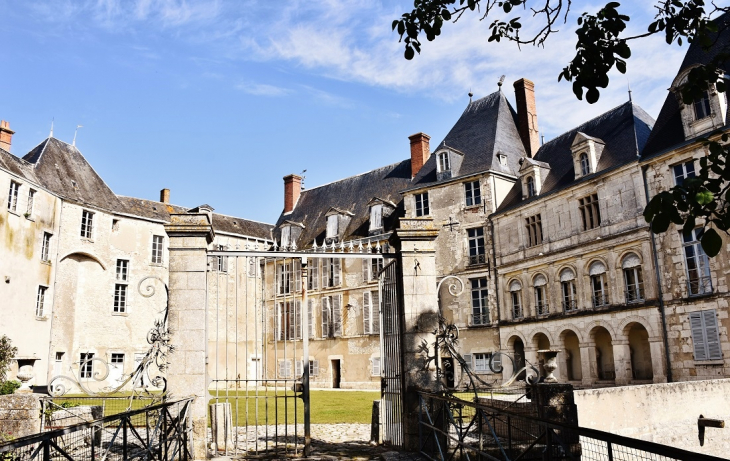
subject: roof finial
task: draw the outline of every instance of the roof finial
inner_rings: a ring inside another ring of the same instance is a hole
[[[505,75],[502,75],[499,80],[498,83],[499,92],[500,90],[501,92],[501,88],[505,79]]]
[[[470,104],[472,102],[473,92],[472,94],[471,87],[468,94],[470,100]]]
[[[632,102],[632,91],[630,86],[630,82],[627,76],[627,83],[629,99],[629,102]]]
[[[77,125],[74,136],[72,144],[72,146],[75,146],[76,138],[78,130],[78,129],[84,127],[81,125]]]
[[[51,127],[50,131],[49,138],[52,138],[53,136],[54,121],[55,117],[53,118],[52,119]]]

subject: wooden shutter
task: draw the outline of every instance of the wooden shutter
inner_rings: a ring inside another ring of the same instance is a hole
[[[375,376],[379,376],[381,374],[380,369],[380,357],[373,357],[372,362],[371,375]]]
[[[329,297],[322,297],[322,337],[327,339],[330,335],[329,318]]]
[[[301,264],[301,260],[299,259],[295,259],[293,263],[293,267],[295,284],[295,290],[296,292],[300,292],[302,288],[301,285],[301,271],[302,273]]]
[[[319,270],[320,258],[313,258],[310,264],[310,272],[309,277],[310,289],[317,290],[319,285]]]
[[[296,339],[302,339],[302,317],[301,304],[301,300],[295,300],[295,317],[296,335]]]
[[[701,311],[703,319],[705,334],[707,349],[707,357],[711,360],[722,359],[722,354],[719,335],[719,329],[717,323],[716,311],[714,309],[710,310]]]
[[[372,291],[371,294],[371,330],[372,334],[380,334],[380,308],[379,295],[378,291]]]
[[[287,361],[283,360],[279,362],[279,373],[280,377],[286,377],[286,365]]]
[[[333,275],[333,286],[338,286],[340,285],[341,273],[340,275],[341,265],[341,259],[339,258],[333,258],[334,269],[333,270],[334,274]]]
[[[278,302],[276,305],[274,321],[274,328],[277,341],[282,339],[282,324],[281,326],[282,304]]]
[[[694,355],[695,360],[708,360],[707,347],[707,341],[704,328],[703,327],[703,312],[699,311],[697,312],[693,312],[689,314],[691,333],[693,341]]]
[[[295,378],[299,378],[302,377],[303,373],[302,362],[301,360],[296,360],[295,363]]]
[[[314,338],[314,300],[312,299],[308,299],[307,314],[307,326],[308,336],[310,339]]]
[[[322,282],[321,287],[324,288],[331,286],[329,283],[329,274],[331,270],[330,265],[331,267],[332,258],[324,258],[322,261],[322,271],[321,269],[322,275]]]
[[[370,292],[363,292],[363,334],[371,334],[372,332],[371,311],[371,307]]]
[[[470,354],[465,354],[464,356],[463,354],[463,358],[467,367],[470,369],[468,370],[473,370],[472,355]]]
[[[341,295],[332,296],[333,306],[332,305],[333,314],[334,336],[342,336],[342,322],[341,299]]]
[[[318,360],[313,360],[312,363],[312,371],[311,375],[314,376],[320,375],[319,374],[319,364]]]
[[[295,309],[291,302],[288,302],[285,304],[286,308],[287,319],[288,321],[287,329],[284,333],[288,335],[283,339],[294,339],[295,335],[295,321],[296,323],[295,314]]]
[[[363,282],[366,283],[370,280],[371,277],[369,273],[370,271],[370,260],[366,258],[364,258],[360,261],[362,261],[362,270]]]
[[[494,372],[501,372],[502,363],[502,359],[501,354],[495,354],[494,352],[490,358],[490,370]]]

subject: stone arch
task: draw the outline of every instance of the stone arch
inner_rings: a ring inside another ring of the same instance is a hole
[[[700,64],[695,64],[688,67],[679,73],[677,75],[674,79],[672,83],[670,88],[675,89],[679,88],[685,83],[688,76],[692,69],[700,66]]]
[[[570,269],[573,273],[573,274],[576,280],[577,279],[579,275],[578,271],[575,265],[570,263],[560,265],[555,272],[555,275],[556,273],[558,282],[560,278],[560,274],[566,269]]]
[[[105,272],[107,269],[104,263],[96,256],[87,252],[75,251],[67,254],[60,258],[59,262],[74,256],[79,256],[90,259],[98,263],[102,268]]]
[[[550,283],[550,278],[546,272],[542,271],[537,271],[529,277],[530,285],[534,287],[535,280],[538,276],[542,275],[544,277],[548,284]]]
[[[587,339],[594,341],[594,335],[596,328],[601,327],[607,330],[612,339],[618,339],[614,329],[611,324],[602,320],[598,319],[591,322],[586,325],[585,329],[588,333]]]
[[[590,365],[595,367],[595,375],[599,380],[612,381],[616,380],[616,368],[614,360],[614,353],[613,349],[615,338],[615,334],[610,330],[605,322],[596,321],[591,323],[592,327],[589,331],[591,341],[594,345],[595,355],[595,362]]]
[[[600,256],[594,256],[587,260],[585,266],[584,264],[585,272],[584,270],[585,275],[588,275],[589,271],[589,269],[594,262],[599,262],[603,264],[607,273],[609,270],[610,266],[606,257]]]
[[[625,333],[626,341],[628,344],[628,351],[630,367],[629,371],[631,379],[642,380],[652,380],[654,376],[653,371],[653,364],[649,339],[651,335],[643,322],[633,321],[627,323],[622,331]]]
[[[518,339],[522,341],[523,345],[527,343],[526,339],[522,333],[515,331],[516,332],[512,332],[507,340],[506,345],[506,349],[512,349],[516,340]]]
[[[640,265],[643,266],[644,262],[644,258],[640,247],[632,247],[623,250],[618,254],[615,260],[615,268],[620,272],[623,268],[622,264],[624,259],[628,254],[633,253],[638,257],[640,261]]]
[[[559,354],[558,358],[562,376],[569,381],[582,381],[583,377],[582,366],[581,344],[583,341],[579,329],[572,325],[569,325],[564,327],[559,336],[560,343],[558,348],[562,349],[562,354]]]
[[[621,333],[624,337],[628,337],[628,334],[632,323],[637,323],[643,326],[648,333],[650,338],[658,336],[655,332],[654,329],[646,319],[638,316],[631,316],[622,320],[618,325],[616,331]]]
[[[558,339],[562,341],[564,338],[565,334],[572,331],[578,338],[581,343],[584,339],[580,329],[573,324],[567,324],[562,326],[559,334]]]
[[[539,327],[532,330],[528,336],[530,339],[530,343],[533,347],[537,348],[538,347],[536,343],[535,338],[537,335],[542,334],[546,337],[549,342],[551,346],[555,344],[554,338],[553,338],[551,333],[547,329],[543,327]]]

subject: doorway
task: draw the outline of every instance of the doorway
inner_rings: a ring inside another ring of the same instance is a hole
[[[341,361],[338,359],[331,360],[332,368],[332,387],[335,389],[339,389],[341,386]]]

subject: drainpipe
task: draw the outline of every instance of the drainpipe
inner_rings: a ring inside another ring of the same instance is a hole
[[[662,288],[661,275],[659,269],[657,247],[654,233],[649,229],[652,251],[654,262],[655,273],[657,285],[657,293],[663,333],[663,340],[665,349],[665,353],[667,372],[666,371],[667,382],[673,382],[668,336],[665,308],[662,292]],[[645,196],[648,206],[649,198],[649,190],[646,175],[647,166],[643,166],[641,167]]]

